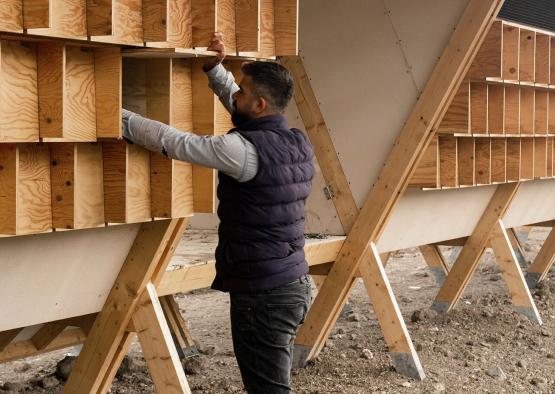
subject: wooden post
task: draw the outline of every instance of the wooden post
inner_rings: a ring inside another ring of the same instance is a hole
[[[532,289],[537,287],[538,283],[545,279],[555,260],[555,233],[555,232],[553,227],[536,257],[527,270],[526,279],[529,288]]]
[[[446,277],[449,273],[449,268],[439,249],[438,245],[423,245],[419,247],[419,248],[426,263],[434,275],[437,284],[440,286],[444,283]]]
[[[510,228],[512,229],[507,229],[507,234],[508,236],[516,256],[521,268],[524,268],[528,266],[528,262],[526,259],[525,254],[523,250],[521,245],[521,241],[517,235],[517,232],[515,228]]]
[[[441,120],[501,6],[504,1],[490,0],[471,0],[446,48],[402,130],[347,238],[338,257],[311,308],[306,319],[297,336],[295,351],[296,363],[302,365],[319,353],[336,320],[347,297],[356,272],[363,265],[376,265],[370,245],[377,242],[390,215],[406,188],[410,178],[434,135]],[[411,367],[396,366],[399,371],[410,369],[413,376],[419,376],[419,362],[413,357]],[[403,331],[397,331],[398,335],[404,335]],[[395,304],[392,298],[390,306]]]

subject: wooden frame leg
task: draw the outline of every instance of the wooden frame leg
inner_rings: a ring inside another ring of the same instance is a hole
[[[118,370],[125,356],[135,337],[135,332],[126,331],[119,344],[117,348],[114,356],[105,374],[99,387],[98,393],[101,394],[107,393],[110,388]]]
[[[507,229],[507,234],[508,236],[516,257],[521,267],[523,268],[528,266],[528,261],[527,261],[518,236],[515,228],[510,228],[512,229]]]
[[[449,273],[449,268],[439,249],[438,245],[421,245],[419,249],[426,263],[434,275],[437,285],[440,286],[444,283],[445,279]]]
[[[162,296],[159,299],[167,321],[179,355],[182,359],[194,356],[199,354],[198,350],[190,333],[189,328],[179,309],[179,306],[173,295]]]
[[[541,281],[543,281],[549,272],[555,261],[555,227],[553,227],[533,262],[527,269],[526,278],[529,289],[536,288]]]
[[[499,184],[496,190],[474,231],[467,240],[444,283],[438,293],[431,308],[439,313],[447,313],[456,306],[476,269],[480,259],[485,249],[498,220],[502,219],[519,187],[520,183]]]
[[[526,316],[534,323],[542,324],[541,318],[526,283],[515,254],[508,235],[501,220],[498,220],[493,231],[490,239],[490,243],[496,257],[496,262],[505,281],[515,309]]]
[[[119,346],[124,338],[126,329],[150,280],[159,280],[166,268],[173,250],[169,246],[173,246],[179,241],[174,239],[179,232],[179,239],[186,224],[186,219],[173,219],[142,223],[136,238],[101,311],[98,315],[67,382],[63,389],[62,393],[96,393],[105,382],[105,378],[115,357]]]

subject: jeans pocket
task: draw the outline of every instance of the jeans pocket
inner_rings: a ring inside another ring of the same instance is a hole
[[[268,325],[271,329],[271,338],[273,343],[278,346],[289,346],[294,338],[295,338],[298,326],[303,322],[307,310],[307,306],[305,302],[292,303],[266,304],[268,316]]]

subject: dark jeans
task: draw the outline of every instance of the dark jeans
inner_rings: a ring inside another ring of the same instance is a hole
[[[303,277],[276,289],[254,293],[230,293],[230,304],[232,335],[235,355],[238,363],[245,388],[249,394],[260,394],[291,393],[290,376],[293,352],[293,345],[298,326],[304,321],[311,299],[311,285],[308,276]]]

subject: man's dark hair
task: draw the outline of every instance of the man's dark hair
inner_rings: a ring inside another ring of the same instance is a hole
[[[254,61],[243,64],[241,69],[243,74],[251,77],[254,85],[254,93],[267,99],[270,107],[280,113],[284,111],[293,95],[294,89],[294,83],[291,74],[286,68],[279,64],[274,62]]]

